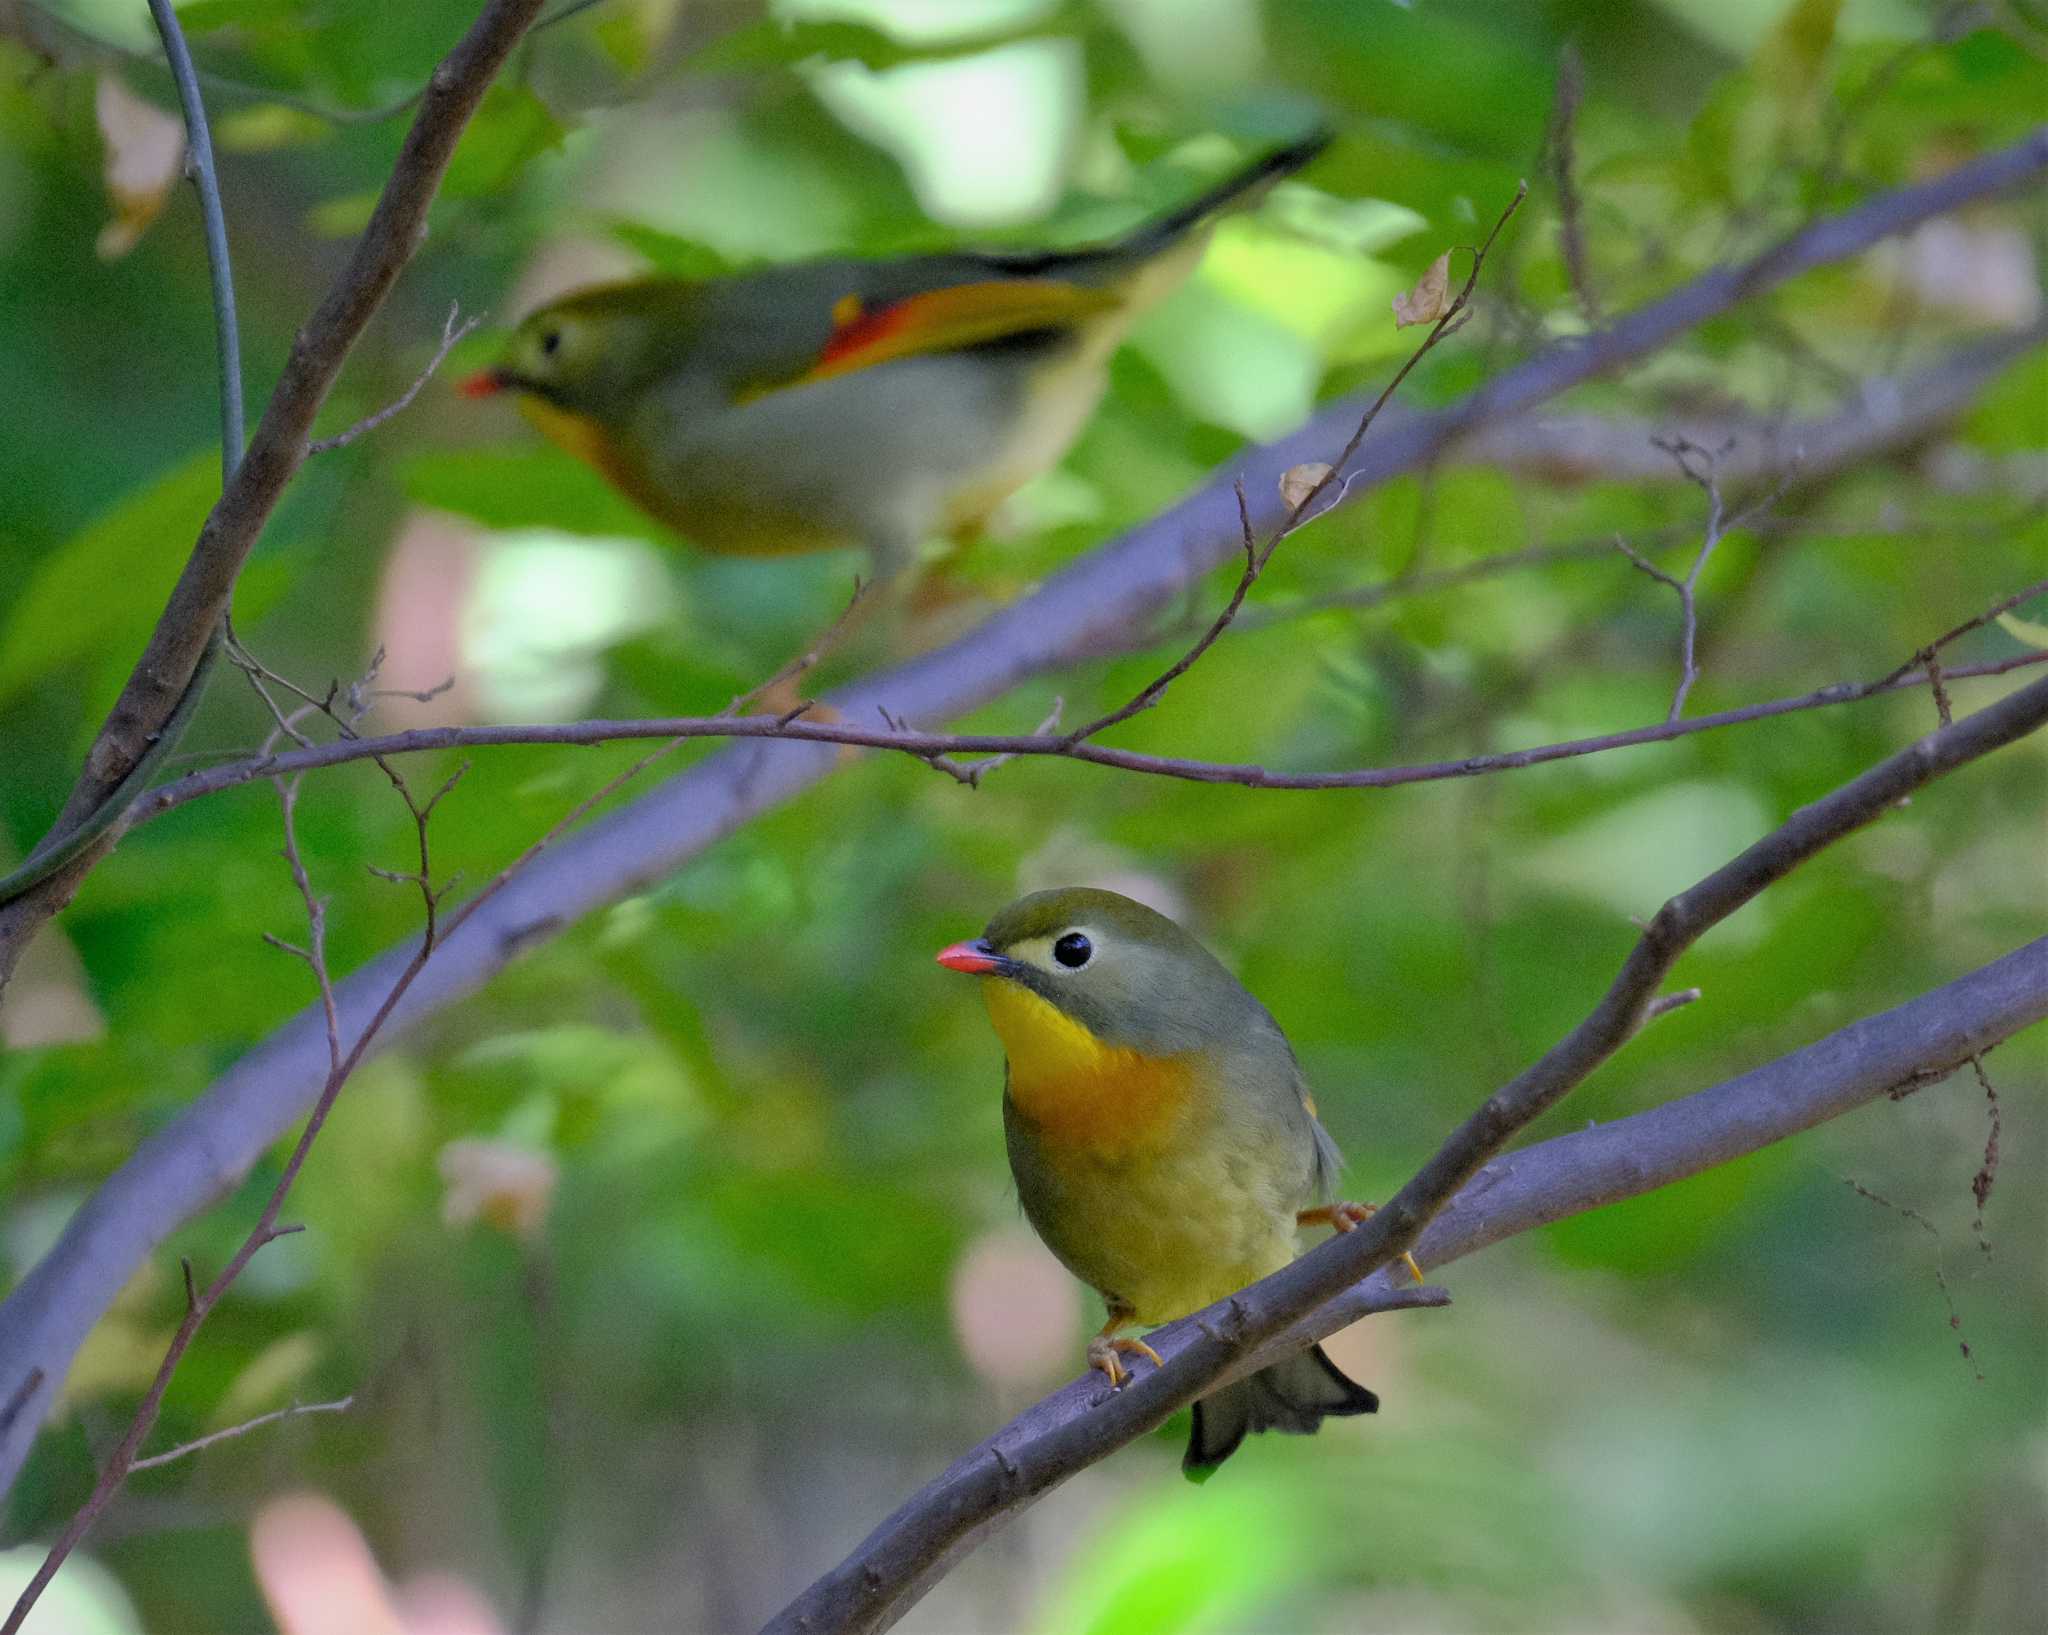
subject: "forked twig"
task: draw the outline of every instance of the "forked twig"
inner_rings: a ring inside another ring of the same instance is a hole
[[[341,433],[310,441],[306,447],[309,456],[332,451],[349,445],[408,409],[437,371],[453,348],[481,323],[481,314],[461,320],[459,303],[451,306],[437,350],[403,394],[390,404],[357,422]]]
[[[1651,563],[1617,535],[1612,543],[1642,573],[1675,591],[1681,606],[1681,673],[1665,720],[1674,724],[1682,718],[1685,702],[1700,673],[1696,659],[1698,623],[1697,596],[1700,577],[1729,530],[1744,525],[1775,503],[1789,479],[1789,473],[1776,489],[1732,517],[1727,513],[1718,475],[1718,463],[1733,445],[1711,451],[1683,437],[1652,439],[1654,445],[1670,455],[1684,476],[1702,489],[1708,500],[1708,516],[1701,543],[1689,570],[1682,580]]]

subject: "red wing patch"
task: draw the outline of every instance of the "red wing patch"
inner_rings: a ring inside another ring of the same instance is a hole
[[[825,379],[899,358],[950,351],[1040,329],[1069,329],[1122,304],[1118,293],[1049,280],[1004,279],[958,285],[915,296],[874,309],[865,308],[856,296],[843,297],[834,307],[835,328],[812,368],[793,385]]]

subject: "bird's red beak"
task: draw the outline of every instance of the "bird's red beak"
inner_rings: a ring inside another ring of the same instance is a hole
[[[949,969],[968,974],[991,974],[1001,969],[1004,962],[983,939],[957,942],[943,949],[935,956],[937,963]]]
[[[495,368],[477,372],[457,383],[456,389],[460,396],[471,399],[480,399],[492,396],[503,390],[506,384],[504,377]]]

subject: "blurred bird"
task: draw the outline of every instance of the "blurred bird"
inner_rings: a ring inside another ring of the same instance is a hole
[[[500,363],[461,384],[471,398],[509,391],[543,434],[592,466],[647,513],[717,554],[780,554],[865,544],[883,577],[903,567],[929,538],[972,533],[1007,495],[1057,462],[1091,415],[1105,388],[1108,359],[1137,319],[1183,279],[1200,256],[1205,219],[1308,163],[1328,142],[1320,132],[1268,155],[1196,199],[1113,243],[1064,252],[931,254],[882,261],[822,260],[701,281],[653,277],[587,289],[546,305],[519,324]]]
[[[981,938],[942,949],[939,964],[977,977],[1007,1059],[1003,1110],[1008,1154],[1025,1214],[1055,1256],[1108,1303],[1107,1322],[1088,1347],[1088,1362],[1118,1386],[1126,1376],[1120,1353],[1160,1359],[1143,1340],[1118,1335],[1126,1326],[1163,1324],[1225,1297],[1293,1260],[1297,1227],[1320,1222],[1346,1232],[1372,1212],[1372,1205],[1329,1201],[1342,1158],[1319,1122],[1291,1048],[1273,1017],[1202,945],[1168,918],[1120,894],[1088,887],[1029,894],[996,915]],[[1313,1433],[1324,1418],[1374,1412],[1379,1399],[1344,1375],[1317,1345],[1197,1401],[1183,1470],[1199,1482],[1231,1455],[1249,1431]]]

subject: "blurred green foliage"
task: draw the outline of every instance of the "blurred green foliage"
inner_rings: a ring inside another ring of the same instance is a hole
[[[284,1423],[135,1480],[91,1545],[155,1628],[263,1628],[245,1537],[266,1498],[315,1485],[357,1517],[392,1575],[447,1568],[486,1592],[510,1628],[749,1627],[853,1543],[903,1492],[1079,1360],[983,1378],[963,1360],[956,1275],[968,1246],[1016,1221],[998,1127],[999,1054],[973,999],[928,958],[1027,885],[1136,878],[1176,903],[1289,1029],[1363,1197],[1389,1193],[1477,1099],[1580,1017],[1660,899],[1932,722],[1920,693],[1490,779],[1360,794],[1259,794],[1020,760],[970,792],[909,761],[868,758],[666,880],[535,950],[368,1066],[345,1094],[288,1211],[310,1229],[264,1250],[180,1370],[157,1445],[293,1401],[357,1393],[353,1413]],[[451,300],[492,320],[448,365],[478,361],[539,291],[641,265],[698,273],[803,254],[1090,238],[1189,193],[1203,142],[1255,147],[1326,111],[1338,144],[1257,216],[1224,224],[1207,264],[1118,358],[1108,401],[1062,468],[1017,498],[1006,530],[945,568],[939,620],[957,625],[1169,501],[1235,447],[1404,357],[1385,306],[1445,248],[1479,238],[1525,175],[1536,189],[1487,276],[1480,318],[1414,375],[1407,401],[1438,403],[1582,323],[1543,150],[1564,45],[1585,63],[1574,158],[1591,284],[1610,315],[1826,212],[2021,135],[2048,104],[2047,44],[2027,9],[1885,2],[1265,0],[751,4],[608,0],[536,31],[463,140],[424,247],[345,375],[327,430],[395,398],[430,354]],[[2044,1043],[1998,1051],[2004,1168],[1978,1245],[1969,1186],[1986,1138],[1981,1093],[1963,1079],[1454,1268],[1455,1308],[1369,1324],[1356,1367],[1386,1399],[1377,1421],[1255,1446],[1200,1492],[1178,1482],[1169,1432],[1076,1481],[970,1560],[905,1627],[1069,1630],[2014,1628],[2039,1615]],[[0,571],[0,848],[24,853],[47,824],[187,549],[217,466],[211,320],[196,209],[181,189],[128,257],[102,262],[98,79],[173,106],[139,4],[53,0],[0,11]],[[243,638],[315,692],[390,644],[392,686],[460,676],[448,709],[475,719],[533,707],[519,666],[545,668],[555,714],[713,711],[801,647],[845,599],[850,561],[705,562],[513,423],[432,385],[402,421],[312,464],[264,539],[237,600]],[[1451,466],[1386,486],[1288,541],[1240,628],[1116,741],[1144,750],[1334,768],[1511,748],[1661,719],[1676,675],[1675,600],[1614,554],[1562,561],[1352,612],[1308,599],[1535,544],[1624,536],[1682,570],[1705,518],[1696,488]],[[78,1197],[309,996],[306,972],[260,939],[304,936],[268,790],[253,785],[149,823],[101,867],[22,972],[0,1067],[0,1265],[20,1277]],[[1835,850],[1708,937],[1679,973],[1707,998],[1659,1023],[1549,1121],[1552,1132],[1692,1091],[1954,976],[2040,931],[2048,761],[2035,743],[1980,764]],[[1848,474],[1730,537],[1704,574],[1700,712],[1877,675],[2041,570],[2048,361],[2013,368],[1939,447]],[[367,214],[416,89],[475,8],[201,0],[183,7],[218,128],[255,400]],[[1727,408],[1810,415],[2012,317],[1973,266],[2037,292],[2040,193],[1941,230],[1977,236],[1816,272],[1570,405],[1644,420]],[[268,1167],[171,1244],[100,1328],[3,1516],[9,1541],[53,1531],[141,1391],[181,1302],[176,1256],[218,1267],[276,1178]],[[311,778],[298,821],[342,971],[417,928],[418,899],[365,871],[408,866],[412,822],[372,768]],[[433,821],[437,868],[484,880],[640,750],[490,749]],[[1120,701],[1158,669],[1161,648],[1042,680],[983,713],[1003,730]],[[459,1141],[544,1157],[559,1175],[528,1232],[507,1189],[465,1195]],[[201,760],[253,746],[268,718],[234,677],[220,680],[185,748]],[[930,125],[967,70],[1009,86],[949,153]],[[1994,628],[1956,650],[1962,662],[2021,650]],[[873,640],[829,661],[825,681],[887,657]]]

